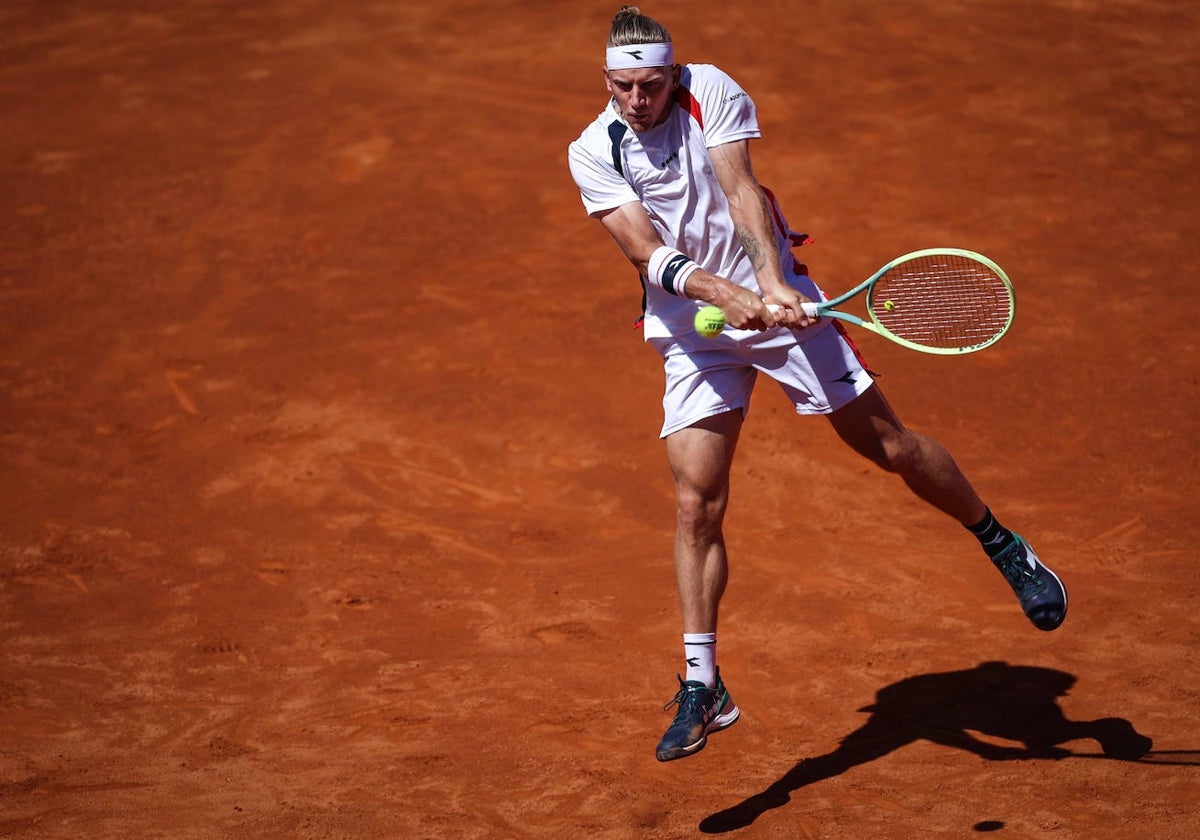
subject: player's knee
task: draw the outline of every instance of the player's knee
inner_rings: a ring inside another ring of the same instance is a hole
[[[868,455],[883,471],[902,475],[910,472],[919,457],[920,439],[914,434],[906,430],[882,438],[876,448]]]
[[[680,533],[686,538],[700,541],[719,533],[725,508],[724,495],[713,496],[691,489],[679,488],[677,492],[677,517]]]

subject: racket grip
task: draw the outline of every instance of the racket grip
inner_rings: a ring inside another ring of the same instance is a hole
[[[817,303],[807,301],[801,303],[801,308],[804,314],[810,318],[816,318],[820,317]],[[782,306],[773,303],[767,305],[768,310],[775,316],[779,315],[785,310]]]

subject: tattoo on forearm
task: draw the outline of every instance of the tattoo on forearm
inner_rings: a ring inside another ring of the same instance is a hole
[[[738,225],[735,229],[738,238],[744,250],[751,262],[752,267],[757,271],[764,263],[764,252],[761,245],[750,229],[742,225]]]

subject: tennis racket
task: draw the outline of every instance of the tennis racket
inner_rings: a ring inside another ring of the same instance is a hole
[[[804,313],[810,317],[831,317],[859,326],[910,349],[932,354],[953,355],[975,352],[991,346],[1001,339],[1011,326],[1015,315],[1015,295],[1010,279],[997,264],[981,254],[962,249],[939,248],[914,251],[890,261],[864,282],[832,300],[803,304]],[[868,320],[837,308],[864,291]]]

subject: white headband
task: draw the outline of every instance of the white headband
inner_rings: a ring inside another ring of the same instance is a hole
[[[674,62],[672,43],[652,43],[650,44],[640,44],[618,47],[607,47],[606,52],[606,69],[611,70],[619,70],[644,67],[672,66]]]

